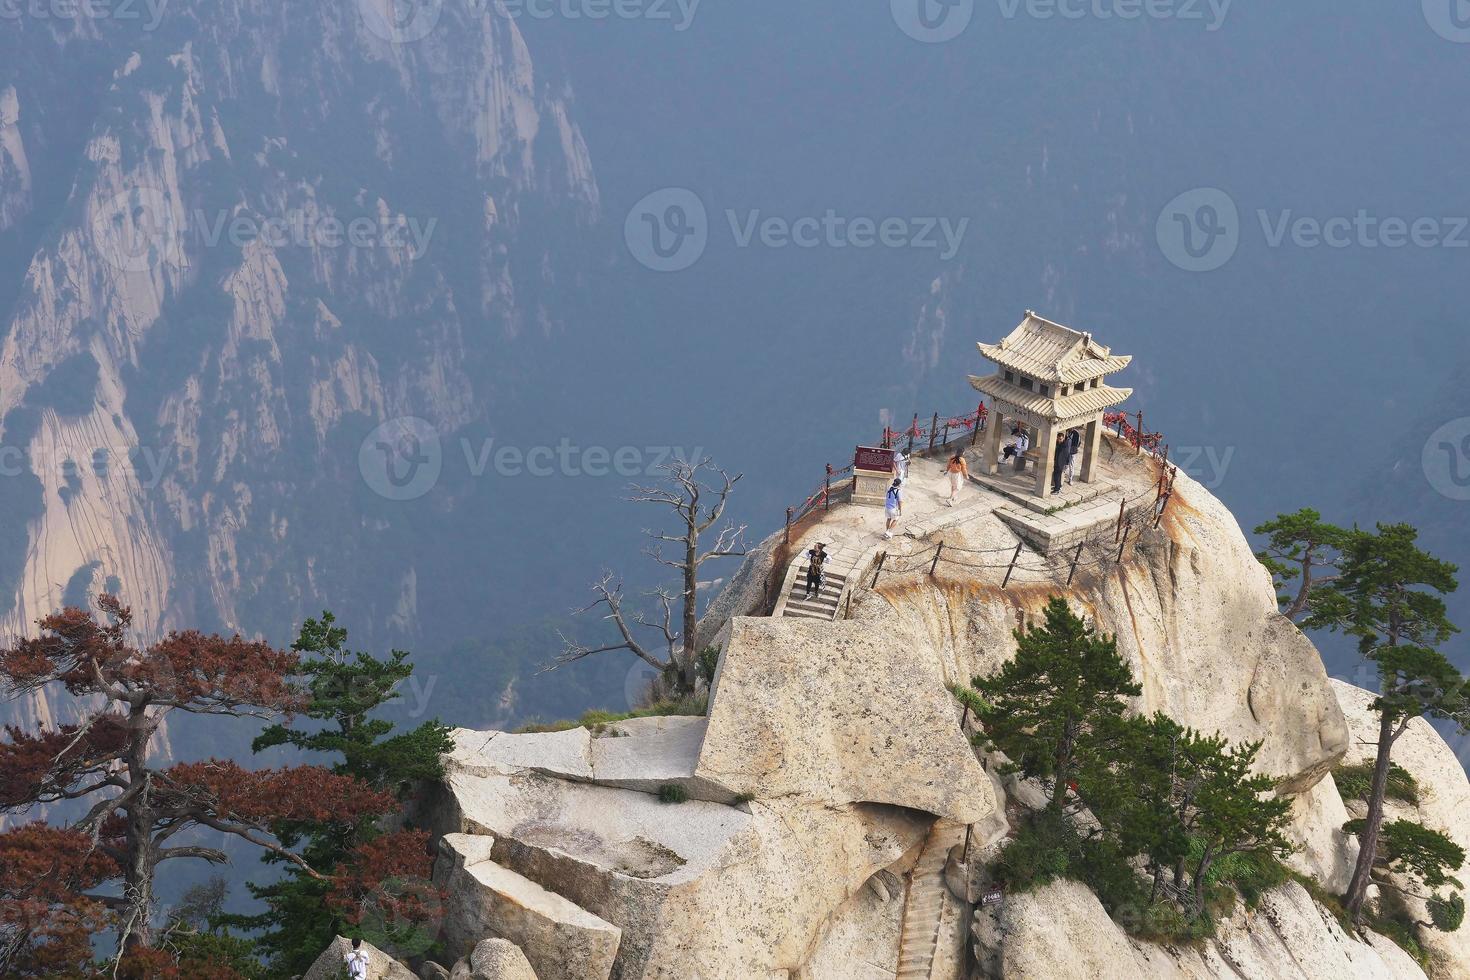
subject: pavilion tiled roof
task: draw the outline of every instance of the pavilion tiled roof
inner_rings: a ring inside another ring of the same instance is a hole
[[[1027,391],[1004,379],[1002,373],[983,377],[970,377],[971,384],[976,390],[1042,418],[1065,420],[1094,415],[1123,403],[1133,394],[1133,388],[1117,388],[1103,384],[1060,397],[1056,388],[1050,396],[1032,391]]]
[[[998,344],[978,344],[979,350],[985,357],[1006,368],[1040,381],[1061,385],[1068,385],[1114,373],[1128,366],[1132,356],[1113,355],[1109,348],[1096,342],[1090,335],[1044,319],[1028,310],[1022,323]]]

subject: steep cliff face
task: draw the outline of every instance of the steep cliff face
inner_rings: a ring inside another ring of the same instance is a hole
[[[1031,978],[1061,980],[1143,976],[1204,980],[1287,976],[1304,980],[1416,980],[1426,975],[1414,959],[1383,935],[1349,933],[1296,882],[1273,890],[1253,911],[1239,906],[1208,943],[1164,947],[1132,938],[1083,885],[1064,882],[976,909],[976,866],[993,855],[1025,808],[1044,804],[1044,794],[996,771],[995,761],[967,745],[948,685],[996,670],[1013,653],[1015,624],[1058,594],[1111,634],[1144,689],[1134,708],[1163,712],[1198,730],[1262,744],[1259,764],[1293,800],[1294,867],[1329,891],[1342,892],[1358,852],[1341,828],[1350,816],[1330,773],[1361,735],[1364,692],[1331,683],[1312,644],[1277,612],[1273,589],[1231,514],[1202,487],[1182,475],[1160,526],[1135,527],[1121,559],[1088,560],[1068,584],[1068,560],[1030,554],[1002,588],[1006,564],[958,560],[933,577],[928,560],[885,573],[876,590],[859,588],[846,621],[758,617],[766,551],[750,558],[700,629],[724,644],[706,718],[637,721],[546,736],[458,731],[446,781],[423,815],[444,837],[437,878],[451,890],[448,913],[457,948],[470,949],[488,930],[519,943],[541,976],[568,977],[545,930],[586,914],[615,939],[616,956],[603,946],[596,977],[760,977],[775,980]],[[1467,824],[1452,804],[1470,795],[1470,784],[1428,725],[1418,727],[1401,763],[1436,786],[1420,817],[1463,838]],[[1012,554],[1018,541],[1007,523],[979,506],[919,541],[872,540],[892,556],[935,544]],[[1148,493],[1158,464],[1114,443],[1106,471],[1128,494]],[[1433,977],[1465,976],[1470,964],[1454,938],[1434,942]],[[524,896],[549,892],[570,904],[527,914]],[[652,798],[673,788],[692,802],[660,809]],[[835,511],[828,531],[853,522]]]
[[[599,196],[566,86],[538,72],[515,22],[488,5],[444,5],[434,30],[410,40],[394,33],[373,4],[200,3],[170,3],[156,23],[86,18],[11,18],[0,41],[0,245],[18,261],[1,271],[0,348],[0,416],[7,529],[0,544],[0,633],[31,631],[37,617],[106,587],[121,590],[145,639],[180,623],[249,631],[284,626],[347,596],[362,611],[355,633],[366,643],[414,638],[420,626],[416,567],[402,542],[423,536],[360,472],[359,445],[384,419],[413,418],[426,434],[445,435],[493,417],[507,344],[535,345],[560,329],[555,289],[564,270],[557,247],[598,216]],[[436,514],[453,516],[448,494]]]

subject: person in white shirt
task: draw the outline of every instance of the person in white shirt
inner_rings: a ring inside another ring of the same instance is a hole
[[[1019,426],[1012,430],[1012,434],[1016,437],[1013,442],[1005,446],[1001,462],[1007,461],[1015,457],[1023,456],[1030,449],[1030,442],[1029,437],[1024,429]]]
[[[896,478],[887,492],[885,504],[886,528],[884,537],[891,539],[894,531],[902,514],[902,481]]]
[[[904,454],[902,450],[895,450],[892,470],[898,480],[902,482],[906,482],[908,477],[909,461],[909,457]]]
[[[350,980],[368,980],[369,960],[367,952],[361,948],[363,941],[359,938],[354,938],[352,942],[352,949],[344,955],[344,960]]]

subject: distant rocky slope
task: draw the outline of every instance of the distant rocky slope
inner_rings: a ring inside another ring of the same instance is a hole
[[[1295,799],[1296,868],[1331,890],[1343,889],[1357,850],[1339,829],[1349,816],[1330,773],[1362,736],[1364,693],[1330,681],[1312,644],[1277,612],[1270,582],[1228,510],[1183,475],[1161,526],[1144,532],[1118,565],[1080,572],[1069,589],[1041,569],[1017,574],[1003,591],[999,571],[950,569],[934,580],[923,571],[892,578],[854,597],[850,619],[829,623],[759,616],[760,573],[739,574],[703,631],[722,638],[722,656],[707,718],[647,719],[545,735],[458,731],[445,782],[426,799],[421,815],[440,834],[436,879],[449,893],[444,932],[450,956],[462,957],[489,935],[519,944],[541,980],[593,977],[818,980],[908,977],[1076,978],[1417,978],[1426,975],[1407,953],[1383,936],[1348,936],[1298,883],[1276,889],[1253,911],[1240,910],[1198,948],[1159,947],[1131,939],[1084,886],[1064,882],[976,909],[972,883],[959,866],[967,833],[975,866],[1005,838],[1017,808],[1035,802],[1035,791],[989,772],[989,760],[970,749],[947,685],[993,670],[1011,654],[1016,617],[1038,613],[1049,595],[1060,594],[1110,633],[1143,686],[1139,710],[1162,710],[1191,727],[1264,743],[1259,762]],[[1424,818],[1465,840],[1470,787],[1446,745],[1421,725],[1398,761],[1435,787]],[[1001,520],[985,512],[936,534],[951,545],[1014,548],[1017,539]],[[1454,936],[1433,943],[1435,977],[1470,976],[1470,954]],[[1153,461],[1120,462],[1115,474],[1136,491],[1153,480]]]
[[[413,559],[456,524],[452,492],[436,500],[436,523],[415,522],[374,492],[359,472],[359,444],[385,419],[412,416],[437,435],[487,422],[503,387],[508,345],[543,343],[556,329],[563,263],[557,250],[599,215],[599,195],[566,86],[535,67],[515,21],[486,4],[444,4],[435,31],[397,44],[371,3],[281,4],[267,0],[177,0],[153,18],[40,16],[30,4],[0,30],[0,437],[6,470],[0,481],[0,633],[33,631],[35,618],[103,589],[120,590],[145,640],[173,626],[281,631],[327,605],[352,607],[355,640],[383,645],[419,635],[421,583]]]

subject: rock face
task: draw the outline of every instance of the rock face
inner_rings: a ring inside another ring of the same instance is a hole
[[[1084,885],[1062,881],[1024,895],[1012,897],[976,915],[977,955],[984,976],[1009,980],[1081,980],[1143,978],[1162,980],[1223,980],[1293,978],[1297,980],[1421,980],[1425,975],[1407,954],[1389,940],[1371,934],[1367,943],[1347,936],[1332,916],[1315,904],[1301,886],[1292,883],[1269,894],[1254,914],[1240,913],[1221,925],[1218,937],[1200,949],[1156,947],[1129,939]]]
[[[1391,761],[1416,777],[1418,801],[1412,804],[1395,799],[1387,800],[1385,820],[1408,819],[1445,834],[1470,853],[1470,784],[1460,758],[1426,720],[1415,719],[1395,744]],[[1342,681],[1332,681],[1353,734],[1346,763],[1370,762],[1376,751],[1378,716],[1370,710],[1373,694]],[[1446,978],[1470,976],[1470,927],[1464,926],[1451,934],[1432,929],[1419,929],[1418,939],[1431,953],[1431,974]],[[1362,817],[1367,810],[1362,801],[1350,801],[1344,816]],[[1411,900],[1411,910],[1419,921],[1429,920],[1422,902]],[[1470,860],[1453,876],[1470,885]]]
[[[420,636],[420,568],[408,557],[429,533],[463,539],[465,515],[451,516],[447,491],[441,531],[405,526],[401,508],[384,507],[388,462],[358,453],[375,428],[389,419],[413,419],[420,446],[489,420],[503,406],[500,370],[516,371],[509,345],[533,346],[562,323],[556,282],[565,265],[555,250],[600,213],[598,191],[565,84],[534,66],[517,21],[487,4],[433,4],[438,26],[413,43],[394,43],[392,16],[363,1],[285,10],[269,0],[174,0],[153,30],[128,17],[7,16],[0,41],[0,239],[5,315],[0,320],[0,432],[8,467],[0,492],[0,635],[32,632],[37,618],[103,590],[120,591],[145,642],[174,626],[274,631],[330,605],[352,617],[356,642],[383,646]],[[26,703],[6,720],[57,722],[50,704]],[[522,207],[535,213],[534,242],[522,249]]]
[[[352,949],[351,941],[339,936],[329,945],[307,971],[301,980],[336,980],[345,974],[345,957]],[[369,976],[375,980],[420,980],[415,974],[400,962],[384,953],[369,943],[363,942],[361,949],[367,952],[369,960]]]
[[[473,980],[539,980],[538,976],[521,949],[508,940],[496,938],[483,941],[476,945],[470,959]]]
[[[467,948],[483,930],[515,940],[540,974],[548,934],[506,921],[602,922],[621,933],[609,974],[619,980],[841,980],[896,977],[901,949],[930,980],[960,980],[972,925],[980,977],[1103,978],[1406,980],[1425,976],[1403,950],[1379,936],[1351,937],[1297,883],[1286,885],[1222,924],[1216,940],[1198,948],[1163,948],[1131,939],[1084,886],[1062,882],[972,914],[966,904],[977,866],[961,866],[966,829],[976,855],[992,853],[1019,808],[1045,804],[1032,786],[987,770],[997,760],[976,757],[947,686],[996,669],[1013,653],[1015,624],[1059,593],[1117,640],[1144,689],[1135,710],[1163,711],[1196,729],[1263,744],[1259,765],[1292,798],[1296,869],[1335,891],[1345,887],[1357,845],[1340,831],[1348,812],[1329,773],[1349,749],[1349,726],[1312,643],[1276,612],[1271,586],[1232,517],[1183,474],[1161,527],[1135,528],[1122,562],[1089,560],[1067,588],[1067,569],[1029,555],[1002,591],[1004,563],[944,567],[937,577],[898,571],[853,598],[853,619],[831,623],[747,617],[770,557],[756,556],[700,630],[723,643],[706,718],[646,719],[544,735],[457,731],[444,782],[426,799],[424,817],[443,836],[445,873],[458,905],[449,928]],[[1470,790],[1442,743],[1420,745],[1418,732],[1403,756],[1450,789],[1420,804],[1448,825],[1470,800]],[[1016,537],[984,509],[935,534],[956,547],[1014,553]],[[1132,493],[1149,493],[1153,464],[1112,448],[1111,476]],[[661,804],[657,793],[674,785],[689,802]],[[1470,975],[1445,946],[1446,976]]]
[[[450,834],[441,841],[441,854],[435,868],[435,884],[449,893],[443,936],[450,955],[470,955],[474,971],[481,972],[480,959],[488,964],[498,954],[493,950],[481,957],[482,936],[503,938],[520,947],[538,976],[547,980],[604,980],[610,975],[621,938],[621,930],[492,860],[493,838]]]
[[[1042,563],[1030,556],[1004,593],[999,587],[1004,568],[944,570],[938,582],[917,574],[889,578],[891,584],[853,606],[853,615],[886,630],[912,629],[942,667],[945,681],[960,683],[995,670],[1012,654],[1018,616],[1037,617],[1050,595],[1062,594],[1101,631],[1117,635],[1119,652],[1132,666],[1144,690],[1135,707],[1146,714],[1160,710],[1200,731],[1220,733],[1237,742],[1262,740],[1260,769],[1282,779],[1285,792],[1304,792],[1317,783],[1347,751],[1347,729],[1319,656],[1310,641],[1277,611],[1274,590],[1231,513],[1202,487],[1181,472],[1175,484],[1175,495],[1160,529],[1138,529],[1121,565],[1090,553],[1070,588],[1065,588],[1066,568],[1031,571]],[[993,514],[941,533],[940,538],[955,547],[1009,552],[1018,540]],[[1109,439],[1103,454],[1116,456],[1108,474],[1132,494],[1147,493],[1156,476],[1153,462],[1120,458],[1128,451]]]
[[[489,758],[480,751],[507,736],[456,731],[456,750],[446,760],[448,775],[437,799],[427,800],[427,817],[463,852],[488,859],[622,930],[615,973],[619,978],[692,978],[757,977],[799,968],[819,939],[831,912],[862,890],[875,873],[895,863],[922,840],[932,820],[918,811],[878,805],[786,798],[735,806],[698,800],[666,805],[651,794],[536,771],[547,758],[567,759],[565,734],[548,738],[548,750],[539,761],[523,746],[516,751],[527,766]],[[534,943],[520,943],[539,974],[545,977]]]
[[[844,802],[882,803],[914,808],[964,824],[979,823],[996,810],[991,786],[961,729],[953,698],[946,690],[939,664],[916,648],[911,637],[859,623],[802,623],[795,620],[735,619],[715,683],[709,722],[694,775],[738,792],[767,797],[798,795]]]

